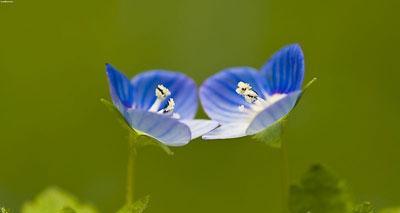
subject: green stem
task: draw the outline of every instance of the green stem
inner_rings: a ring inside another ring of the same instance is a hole
[[[290,181],[289,166],[288,156],[286,143],[282,141],[281,146],[281,152],[282,172],[282,208],[284,213],[290,212],[288,211],[288,207],[289,201],[289,185]]]
[[[126,203],[129,205],[133,203],[134,197],[134,167],[136,154],[135,143],[137,138],[135,135],[131,134],[130,134],[128,143],[129,149],[129,154],[127,166],[126,193]]]

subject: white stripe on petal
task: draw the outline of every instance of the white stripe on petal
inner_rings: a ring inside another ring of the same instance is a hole
[[[301,94],[301,91],[298,91],[288,94],[274,103],[265,108],[265,109],[258,114],[256,116],[251,123],[246,131],[247,136],[248,135],[252,135],[257,133],[263,130],[273,124],[273,123],[281,118],[287,114],[292,110]]]
[[[190,140],[191,135],[189,127],[178,120],[164,115],[150,112],[138,109],[131,109],[127,111],[128,116],[127,119],[130,124],[133,128],[143,132],[152,137],[165,144],[169,146],[182,146],[187,144]]]
[[[248,123],[231,123],[229,124],[222,124],[221,126],[205,135],[204,134],[202,138],[206,140],[219,139],[224,139],[241,137],[246,136],[246,130],[249,125]]]
[[[194,139],[199,137],[213,130],[219,126],[219,123],[215,121],[209,120],[203,120],[198,119],[194,120],[183,120],[179,121],[189,126],[191,133],[191,139]]]

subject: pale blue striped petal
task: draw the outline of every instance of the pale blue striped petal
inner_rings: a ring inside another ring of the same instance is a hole
[[[304,56],[300,46],[296,44],[289,45],[284,47],[275,53],[267,63],[261,68],[261,72],[266,82],[266,86],[265,88],[270,95],[277,93],[289,93],[301,89],[303,81],[304,75]]]
[[[133,101],[134,101],[133,88],[130,83],[129,79],[122,73],[120,72],[111,65],[110,64],[106,64],[106,70],[109,82],[111,96],[114,103],[116,105],[120,108],[122,107],[121,104],[125,107],[129,108],[132,107]]]
[[[204,135],[203,136],[202,138],[206,140],[220,139],[224,139],[235,138],[246,136],[246,130],[248,126],[248,123],[243,123],[237,122],[239,123],[231,123],[223,124],[219,127],[212,131]]]
[[[179,114],[182,119],[192,119],[195,115],[198,107],[197,92],[195,83],[192,79],[181,73],[161,70],[154,70],[145,72],[134,77],[131,81],[132,84],[135,89],[135,94],[134,92],[136,106],[140,109],[147,110],[150,108],[156,99],[155,92],[157,85],[161,84],[170,90],[171,94],[169,97],[164,100],[159,109],[166,107],[169,98],[173,98],[175,102],[175,107],[174,112]]]
[[[193,120],[181,120],[179,121],[185,124],[190,128],[191,134],[191,139],[194,139],[199,137],[213,130],[219,126],[219,123],[215,121],[210,120],[206,120],[197,119]]]
[[[261,98],[264,98],[264,91],[261,81],[260,83],[261,77],[255,69],[248,67],[240,67],[234,68],[226,69],[212,76],[205,81],[200,88],[200,97],[203,108],[209,117],[221,123],[228,123],[242,120],[247,118],[248,115],[239,111],[238,107],[242,105],[249,107],[250,104],[245,101],[243,97],[236,93],[236,90],[238,82],[242,81],[251,85],[255,91],[259,94]]]
[[[288,94],[288,95],[274,103],[265,109],[256,116],[251,123],[247,129],[246,132],[247,135],[252,135],[257,133],[263,130],[271,125],[287,114],[292,110],[301,94],[300,90]]]
[[[191,133],[189,127],[178,120],[167,116],[146,111],[138,109],[131,109],[127,111],[128,115],[127,119],[129,124],[135,129],[145,133],[150,136],[163,143],[169,146],[181,146],[185,145],[190,142],[191,137]]]

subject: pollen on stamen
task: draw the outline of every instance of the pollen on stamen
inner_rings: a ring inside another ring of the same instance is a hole
[[[168,105],[163,109],[159,110],[158,113],[164,114],[168,114],[173,113],[175,107],[175,103],[173,98],[170,98],[168,101]]]
[[[162,99],[164,99],[170,95],[171,95],[171,93],[168,88],[167,89],[164,85],[160,84],[161,85],[157,85],[157,87],[155,91],[155,96],[156,94],[157,98]]]
[[[237,87],[236,92],[241,95],[242,95],[247,91],[252,90],[252,86],[251,88],[250,84],[242,82],[241,80],[237,85]]]
[[[236,92],[240,95],[244,97],[245,101],[252,104],[258,101],[259,99],[258,94],[254,91],[253,91],[251,86],[250,85],[250,84],[242,82],[239,82],[237,86]]]
[[[171,95],[171,93],[168,88],[161,84],[158,84],[155,90],[155,94],[157,98],[153,104],[150,108],[149,111],[152,112],[157,112],[159,109],[161,104],[165,99],[166,98]]]
[[[251,103],[255,103],[258,99],[258,94],[252,90],[247,90],[243,95],[245,99],[246,102]]]
[[[164,110],[164,112],[172,112],[174,110],[175,104],[174,100],[175,99],[171,98],[168,100],[168,104],[167,106]]]

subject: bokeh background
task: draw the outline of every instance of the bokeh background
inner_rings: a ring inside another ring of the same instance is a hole
[[[292,182],[296,181],[311,163],[320,162],[327,164],[348,182],[356,200],[368,200],[379,206],[400,205],[400,175],[399,96],[400,2],[396,0],[342,0],[330,1],[308,0],[204,0],[200,1],[176,0],[139,1],[135,0],[97,1],[85,1],[15,0],[14,4],[0,4],[0,203],[15,210],[48,185],[57,185],[76,195],[83,201],[95,204],[104,212],[112,212],[123,204],[127,155],[126,132],[119,125],[115,118],[100,102],[100,98],[109,98],[104,63],[109,62],[131,76],[148,69],[159,68],[181,71],[193,77],[198,84],[217,71],[227,67],[244,65],[260,67],[272,53],[284,45],[297,42],[302,45],[306,58],[306,82],[315,76],[319,79],[309,90],[291,116],[284,140],[288,143]],[[151,203],[148,213],[259,212],[278,212],[281,206],[279,150],[271,149],[248,138],[238,140],[208,141],[196,140],[186,147],[174,149],[175,157],[168,156],[158,149],[149,147],[140,151],[136,170],[136,197],[151,194]],[[199,112],[198,117],[205,117],[204,112]]]

